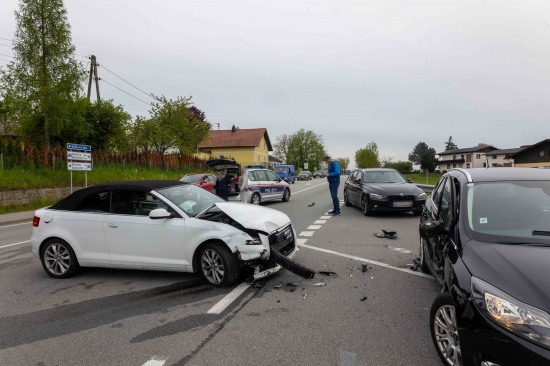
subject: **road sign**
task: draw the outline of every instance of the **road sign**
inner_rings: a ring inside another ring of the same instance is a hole
[[[67,159],[70,160],[89,161],[91,161],[91,153],[89,152],[71,151],[67,151]]]
[[[78,162],[74,162],[70,161],[66,164],[68,164],[68,170],[75,171],[91,171],[92,169],[92,164],[90,163]]]
[[[67,145],[67,149],[70,150],[90,151],[91,151],[91,147],[90,145],[86,145],[74,144],[68,143]]]

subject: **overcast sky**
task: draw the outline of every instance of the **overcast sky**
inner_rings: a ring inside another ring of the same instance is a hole
[[[144,91],[171,97],[190,96],[216,128],[229,129],[234,124],[241,128],[266,127],[273,143],[280,134],[291,134],[302,128],[322,135],[328,152],[335,157],[349,157],[353,164],[355,151],[370,142],[377,142],[381,158],[405,160],[416,144],[421,141],[441,152],[449,135],[460,148],[472,147],[482,142],[501,148],[514,148],[550,137],[550,0],[492,1],[328,0],[149,1],[141,0],[65,0],[77,55],[95,54],[99,63]],[[139,101],[104,83],[99,84],[102,98],[113,99],[133,115],[147,115],[151,98],[99,67],[100,77],[143,100]],[[12,39],[15,28],[14,14],[19,1],[0,0],[0,38]],[[0,46],[0,54],[11,55],[10,47]]]

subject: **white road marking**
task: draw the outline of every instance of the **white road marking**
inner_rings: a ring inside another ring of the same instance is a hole
[[[300,236],[304,236],[309,237],[313,236],[314,232],[315,231],[303,231],[298,235]]]
[[[30,240],[26,241],[17,243],[10,244],[2,246],[0,246],[0,249],[12,246],[19,245],[23,244],[30,243]]]
[[[374,265],[380,266],[386,268],[391,269],[410,274],[425,278],[433,279],[433,276],[403,268],[396,267],[382,262],[375,261],[368,259],[360,257],[334,251],[326,249],[315,247],[309,245],[303,244],[299,244],[301,247],[315,250],[355,260],[360,261]]]
[[[333,216],[329,216],[327,215],[325,216],[321,216],[320,219],[327,220],[331,218]]]
[[[0,226],[0,230],[2,228],[12,227],[14,226],[27,225],[32,224],[32,221],[28,221],[30,222],[19,223],[17,224],[12,224],[8,225]]]
[[[301,245],[305,244],[308,240],[309,239],[306,239],[300,238],[296,240],[298,245],[300,246]]]
[[[306,229],[311,230],[316,230],[320,229],[322,225],[311,225]]]
[[[209,314],[219,314],[222,312],[235,300],[245,291],[249,288],[248,284],[243,282],[216,304],[209,310],[206,312]]]
[[[326,220],[317,220],[313,223],[316,224],[324,224],[328,221]]]
[[[162,356],[163,357],[156,356],[154,356],[144,364],[142,365],[145,366],[163,366],[168,359],[170,357],[166,357]]]
[[[326,181],[325,183],[319,184],[302,190],[294,192],[291,192],[292,195],[294,195],[310,189],[312,189],[326,184]]]

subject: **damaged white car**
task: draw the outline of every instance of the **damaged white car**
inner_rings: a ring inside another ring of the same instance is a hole
[[[37,210],[34,217],[31,241],[33,253],[40,259],[47,274],[55,278],[64,278],[74,275],[80,267],[97,267],[192,272],[199,271],[210,285],[227,286],[239,281],[244,270],[258,280],[270,275],[284,267],[305,278],[313,278],[314,272],[292,261],[298,249],[296,245],[296,234],[287,215],[274,209],[252,205],[228,202],[196,186],[177,181],[134,181],[98,185],[76,191],[53,206]]]

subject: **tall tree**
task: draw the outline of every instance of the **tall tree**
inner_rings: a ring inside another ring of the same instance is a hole
[[[336,159],[338,162],[342,170],[344,170],[348,168],[350,162],[350,158],[346,157],[344,158],[338,158]]]
[[[451,135],[449,138],[447,142],[445,144],[445,151],[455,150],[459,148],[458,147],[454,142]]]
[[[372,142],[367,144],[365,148],[360,149],[356,151],[355,155],[355,159],[356,167],[361,169],[366,168],[376,168],[380,166],[379,153],[377,145],[375,142]]]
[[[75,47],[72,43],[67,13],[62,0],[20,0],[19,9],[15,12],[16,22],[16,30],[13,40],[14,60],[7,65],[7,69],[2,71],[2,95],[12,93],[18,113],[18,118],[21,124],[42,125],[39,129],[43,130],[45,147],[49,149],[51,136],[59,134],[63,126],[69,123],[70,119],[68,111],[70,103],[79,93],[85,72],[82,64],[76,61],[74,57]],[[27,125],[26,130],[37,129]]]
[[[277,158],[284,162],[286,162],[288,152],[288,148],[291,137],[291,135],[287,134],[283,134],[276,137],[274,145],[273,144],[274,150],[273,155]]]
[[[115,106],[112,100],[104,100],[91,103],[88,102],[84,116],[87,124],[90,128],[90,132],[85,141],[95,149],[107,150],[116,149],[123,150],[128,147],[127,133],[131,117],[123,108],[122,105]]]
[[[408,160],[415,164],[420,165],[420,168],[425,171],[427,170],[433,172],[437,164],[436,151],[434,148],[430,148],[427,144],[423,142],[419,142],[408,156]]]
[[[146,149],[152,149],[164,155],[170,149],[179,149],[184,152],[191,152],[194,150],[196,141],[200,141],[207,135],[211,125],[207,122],[195,119],[195,115],[190,109],[190,98],[179,97],[174,100],[162,96],[156,98],[157,102],[153,103],[150,113],[150,118],[148,119],[141,117],[137,117],[133,129],[133,136],[138,145]]]
[[[288,163],[302,168],[307,161],[309,169],[318,166],[324,156],[324,146],[322,137],[309,130],[300,129],[300,130],[291,136],[288,146],[286,161]]]
[[[192,104],[189,108],[190,114],[187,118],[184,119],[185,126],[184,128],[186,132],[182,137],[178,145],[181,152],[192,153],[198,149],[198,145],[208,134],[212,127],[211,123],[207,120],[204,112]]]

